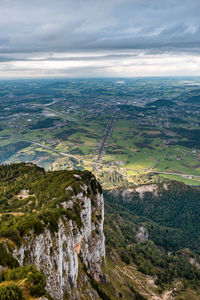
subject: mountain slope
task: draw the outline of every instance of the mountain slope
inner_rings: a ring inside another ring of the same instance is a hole
[[[116,299],[141,300],[199,299],[200,262],[199,255],[198,225],[199,209],[199,189],[190,187],[174,182],[136,187],[131,190],[116,190],[104,192],[105,204],[105,219],[104,230],[106,238],[106,248],[104,242],[103,224],[104,220],[104,204],[101,186],[89,171],[62,171],[46,172],[42,169],[32,164],[21,163],[0,167],[0,299],[55,299],[112,300]]]
[[[42,270],[46,280],[46,290],[53,299],[62,299],[68,295],[71,299],[77,299],[85,293],[81,287],[80,291],[77,284],[79,269],[79,259],[89,274],[98,282],[104,277],[100,267],[104,261],[105,253],[104,236],[103,232],[104,210],[104,205],[101,187],[90,172],[72,171],[67,171],[49,172],[45,173],[43,169],[39,168],[34,165],[20,164],[5,166],[1,167],[0,173],[1,187],[1,222],[0,226],[1,246],[7,254],[7,263],[1,253],[0,260],[0,264],[3,268],[7,266],[13,269],[18,266],[25,266],[34,265],[36,270]],[[30,291],[33,295],[40,296],[44,293],[44,285],[39,292]],[[90,286],[89,279],[85,284]],[[96,299],[99,295],[94,291]],[[5,274],[5,278],[10,277]]]
[[[146,275],[151,277],[152,284],[157,286],[156,289],[164,295],[166,291],[171,291],[174,299],[188,299],[187,296],[188,291],[195,295],[189,299],[200,299],[200,267],[199,244],[199,234],[200,228],[199,224],[200,206],[200,189],[175,182],[167,182],[160,184],[144,185],[131,190],[113,190],[104,192],[105,206],[105,224],[104,229],[107,245],[111,251],[115,250],[127,265],[126,269],[132,270],[129,266],[135,266],[136,269]],[[143,294],[144,286],[137,290]],[[148,293],[147,299],[153,299]],[[171,299],[172,296],[170,296],[164,299]]]

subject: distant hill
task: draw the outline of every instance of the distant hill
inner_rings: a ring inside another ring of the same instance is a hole
[[[195,95],[197,96],[192,96],[187,99],[186,102],[188,103],[199,104],[200,106],[200,95]]]
[[[144,113],[151,110],[155,110],[157,108],[153,107],[144,107],[132,105],[126,104],[120,104],[119,106],[118,104],[118,108],[123,112],[128,113],[130,114],[131,112],[132,114],[137,113]]]
[[[174,104],[176,103],[170,100],[163,99],[159,99],[159,100],[154,101],[146,104],[147,107],[155,106],[158,107],[170,107],[177,104]]]
[[[183,94],[178,96],[177,98],[176,96],[176,100],[182,102],[190,104],[191,102],[191,104],[195,104],[200,105],[200,89],[196,89],[192,90],[187,93],[183,93]]]

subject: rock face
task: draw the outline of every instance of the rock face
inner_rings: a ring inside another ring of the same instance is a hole
[[[147,240],[148,240],[149,235],[147,230],[144,226],[140,226],[139,229],[138,227],[135,233],[135,235],[137,242],[143,242]]]
[[[102,275],[101,266],[105,256],[105,250],[103,229],[104,215],[104,205],[103,196],[97,183],[94,189],[94,183],[92,187],[84,185],[81,186],[83,192],[73,196],[72,200],[61,203],[65,209],[69,207],[73,208],[78,202],[81,207],[80,215],[82,226],[78,225],[76,221],[63,217],[58,220],[58,232],[51,232],[47,227],[44,233],[37,235],[32,232],[23,237],[23,241],[20,247],[14,249],[14,256],[18,261],[20,265],[35,264],[38,269],[42,269],[45,275],[47,283],[46,287],[49,294],[55,299],[62,300],[66,292],[70,299],[78,299],[77,292],[75,297],[73,290],[76,290],[79,267],[79,261],[82,261],[89,273],[93,276],[95,280],[100,280]],[[88,196],[89,189],[90,191]]]
[[[138,187],[135,189],[137,193],[139,193],[140,198],[143,199],[145,195],[145,193],[149,192],[153,194],[156,197],[158,197],[158,186],[155,184],[151,184],[149,185],[145,185]]]
[[[133,198],[134,197],[138,195],[141,200],[144,199],[147,193],[151,193],[154,197],[159,197],[159,188],[158,184],[146,184],[139,186],[138,186],[132,189],[117,189],[109,191],[109,194],[113,197],[117,199],[118,198],[122,199],[122,200],[127,202],[131,202]],[[162,187],[165,190],[169,189],[168,188],[167,184],[165,182]]]

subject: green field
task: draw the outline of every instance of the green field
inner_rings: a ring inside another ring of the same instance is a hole
[[[170,178],[196,185],[200,183],[200,144],[199,140],[200,132],[199,122],[200,110],[199,104],[192,105],[186,103],[194,96],[200,95],[200,91],[196,87],[185,85],[184,80],[171,78],[153,80],[149,78],[124,80],[122,85],[117,84],[115,80],[64,80],[57,82],[53,80],[37,82],[33,80],[19,83],[8,82],[6,88],[10,94],[3,95],[0,106],[0,163],[6,163],[20,161],[31,161],[47,169],[89,168],[101,180],[103,185],[111,187],[114,182],[113,172],[117,174],[117,181],[127,183],[146,182],[146,174],[149,174],[149,181],[155,171],[160,180]],[[4,91],[6,83],[0,82],[0,89]],[[137,174],[141,180],[133,179],[133,174]],[[108,183],[109,175],[112,180]]]

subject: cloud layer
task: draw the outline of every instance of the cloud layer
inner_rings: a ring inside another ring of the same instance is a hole
[[[49,0],[36,0],[32,1],[22,0],[0,0],[0,77],[53,76],[111,76],[176,75],[200,75],[200,0],[169,0],[165,2],[160,0],[59,0],[55,1]]]

